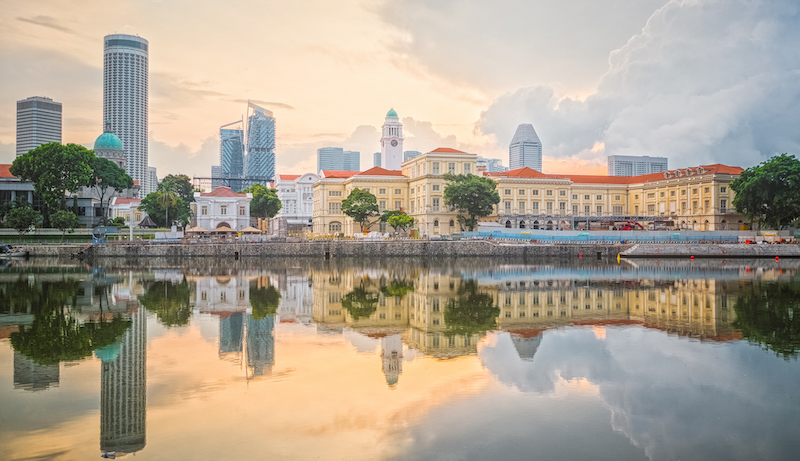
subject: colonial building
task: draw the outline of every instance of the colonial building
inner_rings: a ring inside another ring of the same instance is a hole
[[[250,226],[250,204],[253,194],[235,193],[228,187],[219,187],[208,193],[194,192],[197,226],[210,230],[220,227],[229,227],[234,230],[240,230]]]
[[[310,231],[312,226],[313,206],[313,185],[319,180],[319,176],[313,173],[307,173],[303,175],[278,175],[274,184],[277,195],[283,206],[276,216],[270,220],[270,233],[274,235],[285,235],[289,232],[299,232]]]
[[[144,211],[139,209],[141,203],[141,199],[135,198],[127,198],[113,197],[110,202],[110,210],[109,215],[110,219],[121,217],[124,219],[126,223],[132,223],[134,227],[139,225],[139,224],[147,215]]]

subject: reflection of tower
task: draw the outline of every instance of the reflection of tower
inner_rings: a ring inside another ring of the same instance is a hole
[[[121,339],[118,350],[113,346],[105,348],[96,354],[102,359],[101,388],[101,434],[100,447],[103,452],[115,451],[119,454],[135,452],[144,449],[146,430],[146,351],[147,335],[145,309],[139,308],[131,317],[132,323]]]
[[[22,389],[30,391],[38,391],[47,389],[52,386],[57,387],[59,383],[59,364],[51,365],[41,365],[19,352],[14,351],[14,375],[13,377],[15,389]]]
[[[521,359],[528,362],[532,361],[541,341],[542,336],[538,335],[533,337],[523,337],[515,335],[512,335],[511,339],[518,354]]]
[[[241,356],[242,349],[243,329],[243,325],[244,313],[240,312],[233,312],[229,316],[220,318],[219,331],[219,354],[220,358],[232,357],[238,362]]]
[[[382,358],[382,370],[384,374],[388,385],[393,389],[396,385],[402,370],[402,338],[401,334],[395,334],[381,338]]]
[[[270,374],[274,363],[274,338],[273,334],[274,326],[274,316],[269,316],[259,319],[255,319],[249,314],[247,318],[246,339],[247,364],[251,371],[253,376],[259,376],[265,374]]]

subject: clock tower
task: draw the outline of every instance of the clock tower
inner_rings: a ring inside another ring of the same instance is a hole
[[[391,170],[400,170],[403,159],[403,139],[402,124],[399,120],[397,113],[392,108],[386,115],[385,123],[382,127],[381,148],[381,164],[384,169]]]

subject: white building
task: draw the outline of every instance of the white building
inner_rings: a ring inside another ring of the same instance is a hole
[[[313,212],[313,184],[319,180],[319,175],[312,173],[307,173],[303,175],[278,175],[274,187],[281,202],[282,207],[278,214],[270,221],[270,233],[274,235],[286,235],[286,231],[311,231]]]
[[[108,216],[111,219],[122,217],[126,223],[133,223],[133,226],[138,226],[139,224],[147,215],[144,211],[138,209],[141,204],[141,199],[135,198],[129,198],[113,197],[110,201],[109,212]]]
[[[220,227],[229,227],[234,230],[240,230],[250,226],[250,203],[253,195],[233,192],[229,187],[219,187],[208,193],[195,192],[194,196],[197,213],[197,226],[210,230]]]
[[[385,122],[382,127],[381,148],[381,163],[383,169],[390,170],[400,170],[403,162],[403,138],[402,124],[399,120],[397,113],[394,109],[390,109],[386,116]]]
[[[542,144],[536,132],[531,124],[520,124],[517,129],[511,142],[509,148],[509,169],[513,170],[518,168],[527,167],[537,171],[542,172]]]
[[[668,170],[668,159],[664,157],[634,156],[613,155],[608,157],[608,176],[635,176],[647,174],[663,172]]]
[[[121,139],[126,157],[126,171],[134,181],[139,181],[143,196],[156,190],[157,184],[153,185],[148,165],[148,40],[132,35],[114,34],[104,37],[103,109],[103,121],[111,120],[111,131]]]
[[[49,98],[35,96],[17,102],[16,156],[22,155],[43,144],[62,141],[62,104]]]

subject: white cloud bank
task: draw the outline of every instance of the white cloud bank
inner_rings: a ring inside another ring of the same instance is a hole
[[[507,146],[518,123],[533,123],[543,143],[546,156],[597,159],[609,154],[668,156],[671,168],[711,163],[750,166],[780,152],[800,154],[800,5],[794,0],[672,0],[653,14],[642,31],[630,39],[626,45],[610,54],[610,68],[601,78],[596,92],[582,101],[561,96],[553,87],[542,85],[522,88],[499,97],[482,113],[476,127],[485,134],[495,136],[499,144]]]

